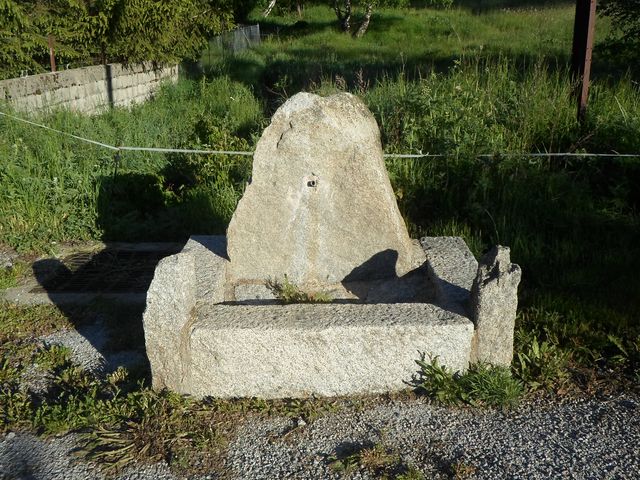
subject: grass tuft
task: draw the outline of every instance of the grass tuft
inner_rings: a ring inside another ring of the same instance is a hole
[[[285,273],[283,282],[281,282],[274,280],[270,280],[267,282],[267,286],[272,292],[276,298],[276,299],[285,304],[302,303],[327,303],[331,302],[330,296],[324,292],[306,292],[290,281]]]
[[[523,384],[518,380],[513,378],[509,369],[501,366],[493,366],[481,363],[471,365],[467,371],[461,374],[452,372],[440,364],[436,356],[428,361],[422,359],[415,362],[421,367],[419,389],[431,397],[446,405],[463,405],[501,407],[513,407],[517,404],[523,393]]]

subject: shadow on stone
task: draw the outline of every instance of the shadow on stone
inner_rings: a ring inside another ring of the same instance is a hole
[[[394,250],[388,249],[373,255],[370,259],[354,269],[341,282],[342,286],[350,293],[356,297],[355,302],[360,303],[425,303],[433,300],[433,289],[425,264],[400,277],[396,276],[396,262],[399,254]]]
[[[226,236],[192,236],[192,239],[219,257],[228,261],[229,259],[227,251],[227,240]]]

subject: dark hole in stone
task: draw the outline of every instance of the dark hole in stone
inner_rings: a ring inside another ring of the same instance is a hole
[[[112,249],[108,248],[96,253],[90,253],[84,252],[71,255],[57,262],[54,268],[48,267],[51,273],[40,279],[40,285],[32,289],[32,293],[54,292],[59,293],[83,292],[114,293],[142,293],[146,292],[153,278],[155,267],[162,258],[178,252],[171,250],[149,251],[132,251]],[[34,264],[34,270],[38,267]]]
[[[317,180],[311,180],[307,182],[307,186],[310,187],[315,188],[317,185]]]

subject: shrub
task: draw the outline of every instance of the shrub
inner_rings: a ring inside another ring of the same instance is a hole
[[[424,358],[415,362],[421,367],[419,389],[425,392],[430,396],[447,405],[457,405],[461,404],[509,407],[514,406],[518,401],[523,391],[523,387],[519,380],[513,378],[508,368],[480,363],[472,364],[464,374],[453,373],[439,363],[438,359],[435,357],[426,362]]]

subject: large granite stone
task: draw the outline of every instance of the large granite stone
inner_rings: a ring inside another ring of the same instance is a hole
[[[181,345],[188,345],[188,351],[180,351],[184,373],[180,378],[174,377],[163,385],[175,391],[196,396],[281,398],[317,395],[329,396],[374,393],[399,390],[409,387],[418,370],[415,361],[422,354],[438,356],[440,361],[455,371],[467,369],[474,326],[468,319],[430,304],[356,304],[236,305],[203,305],[199,307],[195,319],[182,330]]]
[[[396,303],[395,283],[404,279],[389,280],[362,287],[368,296],[378,290],[392,296],[390,304],[378,297],[378,303],[341,303],[284,305],[274,304],[272,299],[263,299],[271,303],[225,301],[227,260],[225,237],[192,237],[181,253],[164,259],[158,265],[147,296],[147,307],[143,318],[147,351],[155,389],[166,388],[193,396],[241,397],[254,396],[266,398],[361,394],[398,390],[409,387],[418,369],[415,362],[421,355],[438,356],[442,363],[455,371],[466,370],[470,359],[474,326],[470,319],[446,307],[420,301],[420,292],[413,303]],[[251,299],[258,295],[243,284],[240,289]],[[422,288],[423,283],[410,280],[403,288]],[[411,276],[425,272],[416,271]]]
[[[184,362],[185,355],[189,352],[188,338],[185,334],[194,318],[197,302],[204,298],[212,302],[224,302],[225,272],[228,262],[225,258],[226,240],[224,236],[192,236],[180,253],[163,258],[156,267],[153,279],[147,293],[146,308],[143,317],[146,350],[151,368],[153,387],[161,388],[178,383],[188,374],[188,366]]]
[[[510,262],[510,251],[508,247],[496,246],[485,255],[480,261],[476,277],[471,290],[470,305],[471,316],[476,328],[475,342],[471,360],[499,365],[510,366],[512,359],[515,321],[517,306],[517,289],[521,279],[521,271],[519,266]]]
[[[239,203],[228,228],[229,280],[236,283],[283,279],[284,274],[293,283],[300,286],[334,284],[348,277],[349,281],[402,276],[425,262],[422,251],[413,247],[397,205],[384,164],[378,126],[373,116],[363,103],[351,94],[344,93],[324,98],[306,93],[299,93],[290,99],[276,112],[257,145],[253,163],[252,179]]]

